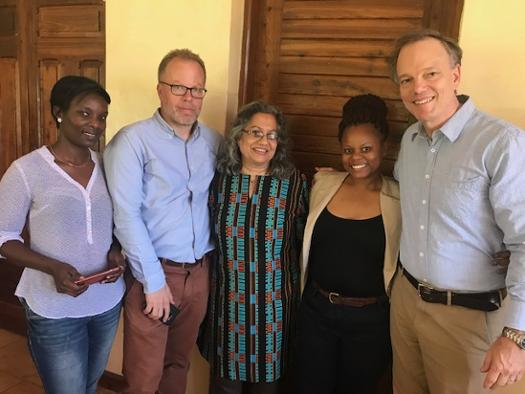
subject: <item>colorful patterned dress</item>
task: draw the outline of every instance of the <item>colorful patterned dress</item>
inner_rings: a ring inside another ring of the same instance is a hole
[[[287,179],[265,176],[258,177],[256,189],[253,195],[249,197],[250,176],[244,175],[224,175],[216,173],[210,193],[210,205],[215,238],[217,243],[217,260],[212,270],[209,309],[200,343],[202,353],[209,360],[213,375],[232,380],[251,382],[273,382],[280,378],[287,358],[293,316],[299,301],[299,259],[307,206],[307,184],[297,170]]]

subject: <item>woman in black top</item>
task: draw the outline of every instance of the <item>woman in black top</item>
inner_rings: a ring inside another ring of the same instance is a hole
[[[386,120],[387,108],[382,99],[372,95],[361,95],[351,99],[345,104],[339,130],[343,166],[346,172],[327,172],[319,173],[311,193],[310,212],[305,230],[303,249],[303,281],[307,277],[297,323],[295,363],[296,374],[296,391],[301,394],[366,393],[375,392],[378,381],[388,368],[391,360],[391,348],[389,336],[389,318],[388,287],[395,271],[399,248],[400,217],[398,184],[382,176],[380,170],[388,128]]]

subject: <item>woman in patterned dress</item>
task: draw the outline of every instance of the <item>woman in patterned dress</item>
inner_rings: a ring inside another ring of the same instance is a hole
[[[206,342],[201,348],[211,367],[210,393],[276,393],[287,360],[294,313],[299,301],[299,256],[307,206],[307,187],[304,178],[289,162],[286,149],[287,137],[282,113],[274,106],[261,102],[252,102],[241,109],[219,153],[216,173],[210,192],[210,204],[214,234],[217,245],[217,261],[212,272],[209,307],[204,337]]]

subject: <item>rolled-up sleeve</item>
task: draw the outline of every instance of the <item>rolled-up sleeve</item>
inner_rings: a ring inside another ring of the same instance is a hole
[[[134,146],[125,133],[121,131],[109,144],[104,153],[104,158],[106,177],[114,208],[115,235],[121,243],[130,263],[135,278],[143,284],[145,293],[152,293],[162,288],[165,284],[165,276],[149,234],[141,212],[143,201],[143,178],[144,156],[140,146]]]
[[[503,323],[506,326],[525,331],[525,171],[525,134],[518,129],[508,131],[498,142],[487,164],[488,170],[491,175],[491,183],[489,191],[489,198],[494,211],[496,223],[503,233],[503,241],[511,254],[510,262],[506,278],[506,284],[509,296],[505,306]]]
[[[23,242],[21,234],[24,227],[31,202],[30,192],[22,170],[14,162],[8,169],[0,182],[0,247],[5,243],[12,240],[16,240]],[[0,255],[0,259],[4,257]]]

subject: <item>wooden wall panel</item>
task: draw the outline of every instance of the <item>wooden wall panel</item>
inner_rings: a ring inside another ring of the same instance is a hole
[[[386,58],[354,58],[332,57],[285,56],[280,56],[280,73],[295,74],[332,75],[344,75],[367,76],[371,75],[388,77],[389,73]]]
[[[388,117],[391,127],[385,171],[391,170],[397,153],[401,134],[413,120],[399,99],[398,88],[390,79],[387,61],[396,39],[404,33],[430,26],[456,38],[464,0],[246,0],[243,76],[241,82],[240,105],[255,99],[263,99],[280,106],[287,118],[290,132],[293,142],[293,156],[298,160],[296,164],[306,173],[312,173],[314,166],[339,163],[337,133],[337,128],[343,104],[352,96],[365,93],[373,93],[386,100],[389,111]]]
[[[420,28],[422,22],[418,17],[411,19],[393,19],[387,23],[382,19],[297,19],[283,20],[281,38],[315,38],[338,39],[342,38],[365,39],[393,39],[409,31]]]
[[[94,80],[98,82],[104,81],[105,77],[104,76],[104,63],[96,60],[92,61],[84,61],[80,62],[80,75],[81,75]]]
[[[371,40],[367,41],[361,40],[316,40],[312,39],[304,40],[300,40],[282,39],[280,49],[280,54],[284,56],[326,56],[349,57],[387,57],[391,52],[393,42],[384,40]]]
[[[333,18],[344,19],[375,18],[395,19],[398,18],[421,18],[423,15],[423,0],[411,0],[399,1],[385,0],[381,1],[373,0],[341,0],[339,1],[286,1],[283,10],[283,19],[329,19]]]
[[[0,37],[7,36],[13,36],[16,32],[16,7],[12,6],[7,6],[3,7],[0,7]]]
[[[0,56],[6,58],[4,57],[17,58],[16,32],[17,34],[16,12],[16,8],[13,4],[12,6],[6,6],[0,7]]]
[[[97,37],[104,38],[103,21],[103,6],[97,5],[83,5],[63,6],[44,6],[39,9],[38,31],[39,37]]]
[[[297,114],[338,117],[341,115],[341,109],[348,99],[347,97],[326,96],[316,95],[299,95],[279,94],[276,99],[276,103],[286,114]],[[403,105],[399,100],[385,100],[388,108],[388,119],[393,120],[397,120],[402,122],[406,120],[406,110]]]
[[[40,122],[42,131],[40,145],[48,145],[54,143],[58,136],[57,129],[53,118],[51,114],[51,108],[49,100],[52,87],[63,74],[59,62],[55,60],[45,60],[40,62],[39,71],[40,69],[40,89],[39,93],[40,99]]]
[[[18,80],[18,64],[16,59],[10,58],[0,58],[0,174],[3,174],[12,161],[16,159],[20,151],[20,92]]]
[[[398,95],[395,84],[387,78],[361,77],[357,77],[349,78],[345,76],[330,76],[293,75],[280,74],[279,79],[279,93],[298,94],[322,95],[339,96],[348,97],[369,92],[376,94],[384,98],[397,99]]]

